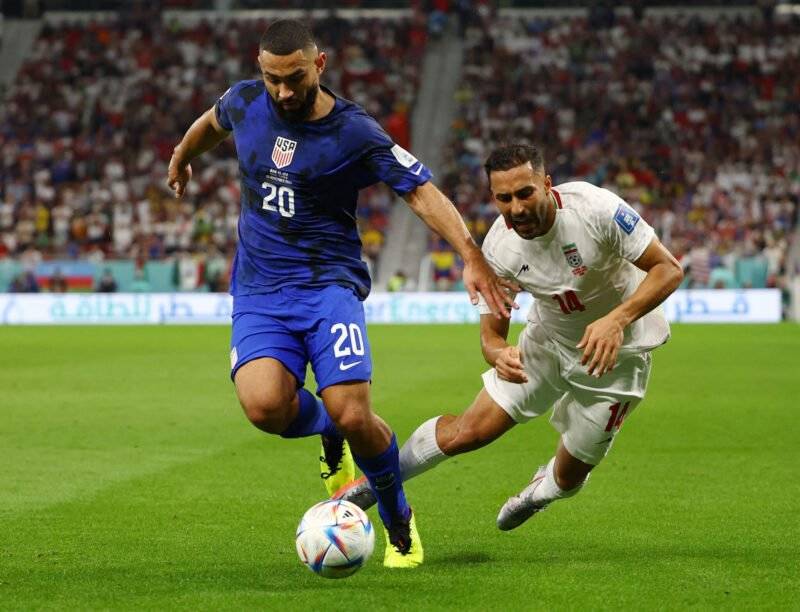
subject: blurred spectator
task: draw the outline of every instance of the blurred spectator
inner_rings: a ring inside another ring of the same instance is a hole
[[[431,253],[431,259],[433,270],[433,277],[435,289],[439,291],[446,291],[451,289],[458,276],[458,268],[456,255],[444,240],[438,239],[433,251]]]
[[[200,287],[201,273],[200,265],[192,253],[185,251],[178,254],[175,266],[176,280],[176,284],[179,291],[192,291],[196,290]]]
[[[684,270],[688,272],[688,276],[690,280],[689,287],[692,288],[704,287],[708,285],[711,269],[711,250],[706,244],[702,243],[694,246],[689,253],[687,257],[683,258],[682,263]]]
[[[148,280],[145,272],[143,268],[137,268],[134,273],[134,279],[130,287],[130,291],[133,293],[145,293],[151,291],[151,286]]]
[[[389,278],[387,285],[387,291],[392,292],[399,292],[405,290],[407,285],[408,280],[406,274],[402,270],[398,270]]]
[[[36,277],[32,271],[25,271],[13,279],[8,289],[9,292],[14,293],[38,293],[40,290]]]
[[[389,222],[390,208],[394,200],[394,195],[386,185],[378,184],[361,191],[358,208],[358,221],[362,244],[363,257],[368,263],[371,270],[375,270],[385,242],[385,234]]]
[[[230,276],[227,260],[219,250],[212,248],[205,261],[205,282],[210,292],[227,292],[228,288],[228,280]]]
[[[110,269],[106,268],[97,283],[94,291],[101,293],[113,293],[117,291],[117,283]]]
[[[49,288],[52,293],[64,293],[68,291],[68,285],[66,277],[63,274],[61,268],[56,268],[49,280]]]
[[[42,262],[43,258],[42,253],[32,246],[29,246],[24,250],[19,259],[22,264],[24,271],[34,273],[38,264]]]
[[[403,103],[396,103],[392,112],[388,115],[384,123],[384,127],[394,142],[407,150],[411,148],[411,138],[410,123],[407,106]]]

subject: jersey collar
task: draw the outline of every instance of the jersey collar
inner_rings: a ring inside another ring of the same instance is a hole
[[[560,195],[555,189],[551,189],[552,199],[556,212],[552,225],[546,233],[530,240],[541,246],[547,245],[551,242],[557,233],[556,228],[558,224],[560,216],[557,212],[563,208]]]
[[[275,104],[265,86],[264,92],[271,117],[282,125],[291,128],[305,127],[323,125],[327,122],[335,117],[345,104],[342,99],[324,85],[320,84],[320,89],[334,98],[334,106],[328,114],[314,121],[306,121],[299,123],[291,123],[284,120],[275,108]]]

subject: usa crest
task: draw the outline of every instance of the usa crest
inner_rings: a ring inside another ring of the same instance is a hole
[[[572,274],[576,276],[581,276],[589,269],[585,266],[575,243],[571,243],[561,247],[568,264],[572,267]]]
[[[287,166],[291,163],[298,143],[283,137],[277,137],[272,153],[271,158],[277,169],[281,169]]]

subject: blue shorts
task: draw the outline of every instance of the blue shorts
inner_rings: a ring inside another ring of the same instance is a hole
[[[372,373],[371,353],[366,332],[363,304],[351,289],[339,285],[320,288],[285,287],[270,293],[234,297],[231,345],[231,378],[233,379],[239,367],[255,359],[269,357],[279,361],[296,377],[299,388],[304,385],[307,365],[310,361],[318,386],[317,393],[330,386],[340,383],[354,381],[370,381]]]

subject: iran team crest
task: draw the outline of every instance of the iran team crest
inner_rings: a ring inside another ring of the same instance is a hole
[[[570,243],[562,247],[562,250],[568,263],[572,268],[572,275],[581,276],[588,270],[584,263],[575,243]]]
[[[277,169],[281,169],[287,166],[291,163],[298,143],[283,137],[277,137],[272,153],[271,158]]]

